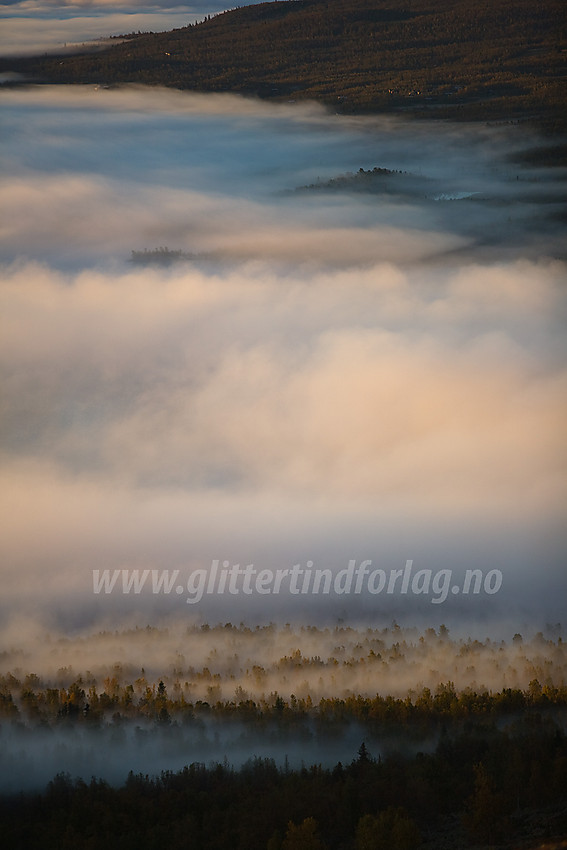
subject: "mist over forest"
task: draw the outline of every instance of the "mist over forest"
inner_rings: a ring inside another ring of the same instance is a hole
[[[289,848],[293,830],[320,830],[320,847],[360,848],[367,828],[393,848],[429,847],[464,846],[508,835],[560,835],[564,828],[566,665],[564,638],[565,577],[565,197],[566,171],[541,164],[556,143],[526,124],[413,121],[402,116],[339,115],[317,103],[272,103],[226,94],[198,94],[155,87],[3,86],[2,204],[10,213],[0,233],[1,502],[0,695],[1,810],[15,846],[68,846],[92,839],[110,848],[126,822],[133,843],[148,799],[158,812],[179,806],[198,847]],[[170,820],[138,846],[185,846]],[[252,788],[275,795],[264,817],[245,823]],[[501,808],[488,817],[482,803],[485,789],[501,788]],[[231,585],[233,565],[241,565],[255,585]],[[347,591],[341,580],[350,563],[360,570]],[[266,592],[259,574],[286,576]],[[88,820],[100,804],[109,820]]]
[[[437,629],[367,628],[270,625],[252,628],[230,624],[184,626],[180,623],[166,628],[143,628],[69,636],[31,632],[23,644],[21,635],[2,634],[2,644],[9,648],[0,655],[0,749],[5,770],[2,791],[19,787],[39,790],[60,771],[84,778],[94,776],[121,785],[129,772],[157,775],[161,770],[180,770],[189,763],[227,763],[239,767],[252,757],[269,759],[292,768],[313,764],[333,765],[353,760],[362,740],[376,756],[394,753],[405,757],[437,750],[442,734],[458,735],[470,721],[496,722],[504,729],[527,712],[536,711],[567,732],[567,657],[559,623],[529,637],[517,633],[507,641],[453,638],[445,625]]]

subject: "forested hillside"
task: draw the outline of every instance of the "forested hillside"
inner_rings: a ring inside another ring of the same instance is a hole
[[[558,850],[567,831],[567,742],[556,703],[525,694],[508,716],[466,708],[467,719],[458,732],[450,721],[450,708],[424,709],[423,723],[432,735],[442,717],[446,719],[434,750],[408,755],[396,750],[376,757],[363,741],[348,763],[327,767],[306,763],[301,770],[277,765],[273,759],[252,758],[237,771],[228,763],[207,765],[195,762],[176,772],[166,770],[158,776],[131,773],[121,788],[95,778],[77,779],[63,772],[56,776],[42,793],[4,794],[0,799],[3,838],[7,847],[71,850],[78,847],[117,850],[166,847],[187,850],[373,850],[447,850],[490,847]],[[298,721],[298,709],[276,703],[273,735]],[[61,731],[72,740],[72,725],[81,721],[68,715],[61,719]],[[114,742],[124,735],[119,718],[114,720]],[[174,729],[170,729],[170,745],[177,740]],[[156,729],[137,734],[158,735]],[[243,712],[242,724],[249,722]]]
[[[438,115],[508,119],[535,114],[551,125],[561,121],[565,97],[565,52],[567,44],[565,5],[561,0],[483,0],[473,3],[468,0],[333,0],[288,0],[240,8],[173,32],[154,34],[133,34],[107,49],[80,55],[2,61],[2,69],[19,70],[46,81],[102,84],[129,83],[157,84],[192,90],[237,92],[284,99],[317,98],[342,111],[372,111],[405,108],[434,110]]]
[[[0,777],[0,816],[5,844],[13,848],[178,848],[185,850],[443,850],[495,847],[519,850],[557,850],[567,832],[567,688],[565,684],[565,646],[556,624],[526,640],[517,632],[510,642],[451,638],[445,626],[425,630],[332,628],[250,627],[229,624],[173,630],[152,628],[100,633],[73,641],[47,636],[42,646],[15,647],[0,654],[0,750],[4,769]],[[488,688],[477,680],[487,678],[510,685]],[[418,682],[430,674],[437,682],[432,688]],[[442,672],[450,669],[456,681],[441,680]],[[92,666],[90,670],[74,670],[75,661]],[[68,665],[54,669],[65,656]],[[149,666],[138,667],[141,655]]]

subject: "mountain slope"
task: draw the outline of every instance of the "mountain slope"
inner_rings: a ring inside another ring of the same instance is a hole
[[[567,46],[567,24],[564,0],[402,0],[286,0],[235,9],[189,27],[167,33],[135,35],[102,51],[82,55],[2,62],[3,66],[37,75],[52,82],[122,83],[127,82],[158,84],[203,91],[233,91],[282,98],[315,98],[349,111],[372,111],[408,106],[414,108],[435,106],[443,111],[465,110],[468,117],[513,117],[532,112],[560,115],[565,103],[565,58]]]

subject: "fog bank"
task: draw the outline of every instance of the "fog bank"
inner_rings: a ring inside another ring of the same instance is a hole
[[[214,593],[189,606],[186,588],[193,570],[209,570],[214,559],[273,571],[311,563],[335,576],[352,560],[372,562],[372,569],[452,570],[456,580],[433,619],[451,624],[560,621],[565,595],[565,232],[560,215],[565,175],[517,165],[514,157],[539,141],[525,129],[340,117],[311,104],[267,104],[231,96],[208,96],[156,90],[31,87],[2,93],[5,135],[1,197],[10,214],[0,235],[2,404],[2,614],[19,613],[65,628],[176,616],[256,622],[359,620],[432,622],[432,594],[312,594]],[[93,571],[179,570],[181,592],[93,593]],[[462,595],[465,571],[500,572],[499,592]],[[364,188],[359,170],[385,169]]]

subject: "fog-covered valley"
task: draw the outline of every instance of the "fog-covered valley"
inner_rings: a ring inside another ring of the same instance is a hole
[[[150,774],[216,760],[238,765],[259,754],[287,764],[352,762],[363,739],[373,754],[434,752],[445,723],[456,737],[468,712],[508,729],[525,709],[564,727],[565,652],[558,625],[565,613],[565,173],[528,163],[547,141],[523,125],[492,126],[335,115],[315,104],[269,104],[227,95],[209,96],[155,89],[29,86],[0,92],[4,129],[2,203],[8,214],[0,232],[2,497],[0,636],[2,788],[38,788],[58,771],[122,783],[130,770]],[[257,581],[249,590],[211,579],[214,563],[246,566]],[[275,591],[260,583],[259,572],[287,574]],[[337,579],[351,562],[361,571],[347,590]],[[179,576],[152,593],[151,578]],[[319,570],[320,585],[292,583]],[[481,576],[467,594],[467,570]]]
[[[317,105],[272,105],[230,96],[206,96],[158,90],[29,87],[2,92],[5,131],[3,205],[10,212],[0,239],[2,261],[3,595],[3,614],[18,613],[72,629],[126,617],[138,624],[187,612],[185,596],[93,594],[93,569],[208,569],[215,557],[271,570],[308,562],[336,572],[353,559],[370,559],[375,568],[398,569],[411,558],[416,569],[499,570],[504,579],[497,595],[448,596],[440,618],[446,622],[500,622],[503,609],[513,623],[560,621],[564,595],[565,266],[560,197],[565,187],[561,171],[519,165],[520,153],[546,143],[521,127],[447,124],[333,116]],[[202,620],[291,621],[363,615],[372,623],[417,616],[430,624],[431,600],[362,594],[330,598],[282,593],[268,597],[208,595],[197,607]],[[163,248],[197,257],[163,267],[130,263],[131,253]],[[387,190],[360,191],[360,168],[392,170]]]

